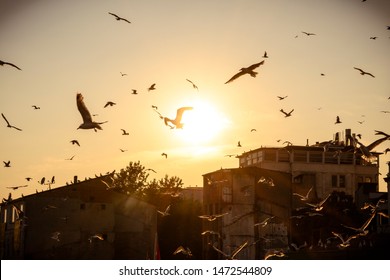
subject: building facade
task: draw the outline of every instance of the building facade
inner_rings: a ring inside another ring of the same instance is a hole
[[[88,180],[65,186],[23,197],[1,204],[1,224],[0,249],[1,259],[149,259],[154,258],[157,229],[156,207],[128,196],[107,189],[106,185],[102,182],[107,176]]]

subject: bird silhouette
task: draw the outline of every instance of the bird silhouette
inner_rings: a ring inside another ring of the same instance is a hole
[[[256,76],[258,73],[253,70],[255,69],[261,65],[264,64],[264,60],[258,63],[257,63],[245,68],[246,67],[241,68],[239,72],[232,76],[225,84],[229,83],[235,80],[241,76],[247,74],[248,74],[253,77],[257,77]]]
[[[14,64],[9,62],[8,62],[0,60],[0,64],[1,66],[8,65],[13,67],[19,70],[23,70]]]
[[[287,95],[285,96],[277,96],[279,100],[283,100],[288,97]]]
[[[269,224],[270,220],[273,220],[271,219],[275,218],[275,216],[272,216],[268,217],[262,221],[258,223],[255,223],[254,226],[259,226],[259,225],[263,227],[264,227]]]
[[[169,156],[165,153],[162,153],[161,156],[164,156],[166,158]]]
[[[327,194],[329,195],[324,198],[324,199],[317,203],[310,203],[306,202],[306,204],[314,208],[312,209],[318,212],[322,210],[323,208],[324,203],[325,203],[330,196],[330,194]]]
[[[373,211],[371,215],[363,224],[360,228],[357,228],[341,224],[346,228],[354,230],[358,235],[364,236],[368,234],[368,232],[367,228],[373,219],[376,215],[377,214],[376,210],[374,211]]]
[[[34,178],[29,177],[24,178],[28,181],[30,181]]]
[[[19,186],[13,186],[5,187],[13,190],[17,190],[17,189],[26,187],[29,185],[21,185]]]
[[[42,177],[40,181],[39,182],[42,186],[45,182],[45,177]]]
[[[127,151],[127,149],[121,149],[120,147],[120,150],[122,153]]]
[[[199,90],[196,84],[191,81],[192,80],[186,79],[189,83],[191,83],[194,89]]]
[[[13,128],[17,130],[21,131],[23,130],[10,124],[9,122],[3,113],[2,112],[2,116],[5,121],[6,121],[8,129],[9,128]]]
[[[243,250],[241,249],[243,249],[248,245],[248,241],[246,241],[233,250],[230,254],[224,252],[213,245],[214,244],[209,243],[209,245],[211,245],[214,250],[221,254],[227,259],[232,260],[236,259],[237,254]]]
[[[309,32],[308,32],[302,31],[302,33],[308,36],[312,36],[317,34]]]
[[[369,38],[372,40],[376,40],[377,38],[377,36],[373,36]]]
[[[300,200],[305,201],[307,201],[309,199],[309,195],[313,188],[312,186],[307,193],[305,194],[307,195],[302,195],[297,193],[293,193],[293,195],[300,197]]]
[[[267,260],[272,257],[280,257],[280,258],[285,256],[285,254],[282,250],[274,249],[270,249],[265,253],[264,260]]]
[[[368,75],[374,78],[376,77],[372,74],[363,70],[360,68],[355,67],[353,68],[357,70],[360,71],[361,76],[362,75]]]
[[[178,109],[177,110],[177,111],[175,119],[171,119],[166,117],[163,118],[164,120],[165,125],[169,126],[168,122],[172,123],[177,129],[179,129],[183,128],[184,123],[181,123],[182,117],[184,112],[193,109],[193,107],[182,107]]]
[[[120,72],[120,73],[122,77],[128,75],[125,73]]]
[[[39,106],[33,105],[32,106],[35,110],[39,110],[41,108]]]
[[[189,257],[192,257],[192,253],[190,249],[188,247],[186,248],[182,247],[184,246],[180,246],[172,253],[175,255],[179,253],[181,253]]]
[[[96,122],[92,121],[92,117],[85,104],[83,100],[83,97],[81,93],[77,93],[76,98],[77,107],[82,117],[83,121],[83,123],[77,128],[80,129],[94,129],[96,132],[96,129],[102,130],[101,126],[100,125],[106,122]]]
[[[336,119],[335,124],[338,124],[342,123],[339,116],[336,116]]]
[[[7,162],[3,161],[4,165],[4,167],[11,167],[10,163],[11,165],[11,163],[9,159]]]
[[[242,147],[241,142],[239,140],[237,143],[237,147]]]
[[[345,248],[350,246],[350,242],[351,240],[356,238],[360,236],[358,235],[352,235],[346,238],[343,237],[342,234],[335,232],[332,231],[332,233],[333,235],[341,240],[341,243],[339,245],[340,247]]]
[[[285,115],[286,119],[287,117],[291,117],[292,116],[292,112],[295,110],[293,109],[289,112],[288,113],[286,112],[282,109],[280,109],[280,113],[281,112]]]
[[[162,215],[162,217],[164,217],[170,215],[170,209],[171,205],[168,205],[164,211],[157,210],[158,213]]]
[[[91,235],[88,239],[88,240],[91,244],[93,241],[93,240],[104,241],[104,237],[103,234],[99,233],[95,233],[97,234]]]
[[[76,145],[80,146],[79,142],[77,141],[79,140],[72,140],[69,142],[73,144],[71,145]]]
[[[148,91],[155,90],[156,88],[155,89],[156,84],[154,82],[148,89]]]
[[[122,131],[122,135],[129,135],[129,134],[125,129],[121,129]]]
[[[113,106],[117,104],[111,101],[109,101],[105,104],[104,108],[108,107],[109,106]]]
[[[69,158],[64,159],[66,160],[73,160],[75,156],[76,155],[74,155]]]
[[[230,213],[227,212],[226,213],[216,214],[207,215],[203,215],[197,216],[202,219],[206,219],[208,221],[213,221],[226,215]]]
[[[124,21],[128,23],[132,23],[130,21],[113,13],[109,12],[108,11],[109,14],[115,17],[117,21],[121,21],[120,20]]]
[[[132,89],[131,95],[132,94],[137,95],[138,93],[139,92],[135,89]]]
[[[267,51],[265,51],[263,56],[261,57],[265,58],[269,58],[268,57]]]
[[[53,232],[51,236],[51,240],[52,239],[58,242],[60,241],[60,238],[59,237],[61,233],[59,232]]]

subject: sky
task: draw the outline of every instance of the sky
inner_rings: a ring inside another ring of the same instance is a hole
[[[76,1],[70,0],[0,0],[0,60],[17,64],[21,71],[8,65],[0,66],[0,110],[11,124],[23,130],[10,129],[0,118],[0,156],[2,161],[11,161],[10,168],[0,167],[0,196],[7,197],[10,186],[29,185],[11,192],[14,198],[48,188],[37,183],[44,177],[48,180],[55,176],[56,181],[51,188],[63,186],[77,175],[80,180],[124,168],[131,162],[137,162],[156,171],[150,173],[150,179],[176,175],[183,180],[184,186],[202,186],[202,175],[223,168],[239,167],[238,159],[227,155],[235,155],[261,147],[279,147],[285,140],[299,146],[333,139],[334,134],[349,128],[362,135],[361,142],[367,145],[379,138],[374,130],[389,131],[390,107],[390,29],[390,0],[294,0],[242,0],[238,1],[210,0],[189,1],[185,0],[117,0],[113,1],[93,0]],[[76,103],[76,93],[81,93],[94,121],[103,122],[101,131],[77,129],[82,122]],[[174,119],[177,108],[190,106],[194,109],[183,114],[184,129],[170,129],[151,106],[157,106],[161,115]],[[244,75],[229,84],[224,83],[241,69],[264,60],[264,64],[257,68],[257,78]],[[386,162],[390,161],[390,152],[380,156],[380,191],[386,190],[383,180],[388,171]],[[390,146],[388,140],[374,150],[381,153]],[[354,67],[360,68],[376,76],[361,75]],[[116,14],[132,22],[118,21],[109,12]],[[291,117],[285,118],[280,109],[293,112]],[[80,147],[69,142],[74,139],[79,140]],[[103,107],[110,100],[117,105]],[[335,124],[338,115],[343,123]],[[124,128],[130,135],[121,135]],[[153,83],[156,89],[147,91]],[[288,96],[282,101],[276,96]],[[310,37],[302,32],[315,33]],[[187,79],[199,87],[195,89]],[[34,178],[28,183],[24,177]],[[262,58],[266,51],[269,58]],[[131,94],[134,88],[139,94]],[[242,147],[236,147],[239,140]]]

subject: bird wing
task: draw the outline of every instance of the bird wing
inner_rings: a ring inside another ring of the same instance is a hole
[[[233,260],[237,254],[245,247],[247,246],[248,242],[247,240],[246,242],[245,242],[238,247],[232,252],[231,257]]]
[[[83,100],[83,97],[81,93],[77,93],[76,99],[77,103],[77,107],[83,119],[84,124],[85,123],[92,122],[92,118],[90,113],[87,108]]]
[[[377,146],[383,142],[387,140],[388,140],[388,138],[390,137],[387,136],[383,137],[379,139],[376,140],[369,145],[365,147],[369,150],[367,151],[370,151]]]
[[[191,110],[194,108],[192,107],[182,107],[178,109],[177,112],[175,120],[176,122],[180,122],[182,118],[183,113],[187,110]]]
[[[10,124],[6,118],[3,113],[1,114],[4,119],[6,122],[9,127],[10,125]]]
[[[362,73],[363,73],[365,72],[361,69],[356,67],[353,68],[361,72]]]
[[[226,84],[231,82],[243,75],[246,73],[242,71],[241,71],[239,72],[234,75],[226,82],[224,83]]]
[[[260,62],[252,65],[246,68],[248,70],[252,71],[256,68],[263,64],[264,64],[264,60]]]
[[[382,131],[375,130],[375,134],[378,135],[382,135],[388,137],[390,137],[390,134],[388,134]]]
[[[179,246],[174,252],[173,254],[175,255],[181,252],[184,252],[185,250],[183,246]]]
[[[109,14],[117,18],[117,19],[121,18],[119,16],[113,13],[109,12]]]
[[[5,64],[9,65],[18,69],[18,70],[22,70],[22,69],[12,63],[6,62],[2,62]]]

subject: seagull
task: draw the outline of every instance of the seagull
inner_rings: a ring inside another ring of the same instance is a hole
[[[4,114],[2,112],[2,116],[5,121],[6,121],[8,129],[9,128],[13,128],[17,130],[22,131],[22,129],[16,127],[10,124],[8,120],[6,118]]]
[[[192,107],[182,107],[177,110],[177,111],[175,119],[173,119],[173,120],[166,117],[162,118],[164,119],[165,126],[166,124],[168,127],[168,122],[172,123],[178,129],[183,128],[183,123],[181,123],[182,117],[184,112],[188,110],[192,110],[194,108]]]
[[[0,60],[0,64],[1,66],[8,65],[9,65],[19,70],[23,70],[14,64],[9,62],[7,62]]]
[[[317,34],[314,33],[306,32],[302,31],[302,33],[308,36],[312,36]]]
[[[113,13],[109,12],[109,14],[115,17],[117,21],[118,19],[118,21],[122,20],[128,23],[132,23],[130,21],[124,18],[120,17],[117,15]]]
[[[60,232],[53,232],[51,236],[51,239],[56,240],[58,242],[61,240],[59,238]]]
[[[340,239],[342,243],[339,244],[340,247],[345,248],[349,246],[350,246],[350,241],[355,238],[356,238],[360,235],[354,235],[347,237],[349,238],[344,239],[342,235],[339,233],[333,232],[332,230],[332,234],[336,237]]]
[[[254,224],[254,226],[259,226],[260,224],[263,228],[264,227],[268,224],[270,220],[274,218],[276,216],[270,216],[272,217],[267,217],[266,219],[261,222]]]
[[[109,101],[105,104],[104,108],[108,107],[109,106],[113,106],[117,104],[111,101]]]
[[[214,245],[209,243],[213,248],[213,249],[221,254],[227,259],[234,260],[237,254],[244,248],[248,245],[248,241],[247,241],[240,245],[234,250],[229,254],[226,253],[222,251],[216,247]]]
[[[122,131],[122,135],[129,135],[129,134],[125,129],[121,129]]]
[[[330,196],[330,194],[327,195],[329,196],[326,196],[323,200],[318,203],[314,204],[315,203],[305,203],[308,205],[314,208],[315,212],[316,210],[317,212],[322,210],[323,209],[323,205],[327,200]]]
[[[157,89],[155,87],[155,85],[157,84],[153,83],[148,89],[148,91],[153,90]]]
[[[75,144],[79,146],[81,145],[79,144],[78,140],[72,140],[69,142],[73,144],[71,145],[75,145]]]
[[[74,155],[71,157],[64,160],[74,160],[72,159],[76,156]]]
[[[82,117],[83,121],[83,123],[77,128],[80,129],[95,129],[96,132],[96,129],[102,130],[101,126],[99,125],[104,123],[106,122],[100,122],[100,123],[92,121],[92,119],[91,115],[86,106],[83,100],[83,97],[81,93],[77,93],[76,98],[77,107]]]
[[[205,230],[207,231],[204,231],[200,234],[203,235],[207,235],[205,234],[213,235],[217,235],[219,239],[220,237],[221,239],[221,237],[220,233],[210,230]]]
[[[165,153],[162,153],[161,156],[164,156],[166,158],[169,156]]]
[[[368,75],[374,78],[376,77],[374,75],[359,68],[355,67],[353,68],[357,70],[360,71],[361,76],[362,75]]]
[[[31,181],[33,179],[31,177],[27,177],[25,178],[27,181]]]
[[[189,256],[187,257],[192,257],[192,253],[191,251],[188,247],[186,248],[182,247],[184,246],[179,246],[174,252],[173,254],[175,255],[179,253],[184,253],[182,254]]]
[[[373,211],[373,212],[369,218],[367,220],[360,228],[356,228],[344,225],[343,226],[350,229],[354,230],[358,235],[364,236],[368,234],[368,230],[365,229],[368,227],[372,220],[375,216],[377,214],[376,211]]]
[[[216,220],[216,219],[224,216],[230,213],[227,212],[226,213],[218,214],[207,215],[203,215],[197,216],[202,219],[206,219],[208,221],[212,221]]]
[[[126,152],[127,150],[126,149],[122,149],[120,148],[121,153],[122,152]]]
[[[281,111],[285,116],[286,117],[290,117],[292,113],[294,110],[293,108],[290,112],[286,113],[288,112],[286,112],[282,109],[280,109],[280,113]]]
[[[277,96],[279,100],[282,100],[288,97],[287,95],[285,96]]]
[[[40,181],[39,182],[42,186],[45,182],[45,177],[42,177]]]
[[[131,95],[132,94],[137,95],[138,93],[136,89],[132,89]]]
[[[305,196],[302,195],[297,193],[293,193],[293,195],[299,196],[301,201],[307,201],[309,199],[309,195],[313,188],[314,187],[311,187],[308,192],[307,192]]]
[[[240,140],[239,142],[238,140],[237,147],[242,147]]]
[[[199,90],[198,88],[191,80],[187,79],[186,80],[190,83],[191,83],[194,89]]]
[[[40,107],[35,105],[32,105],[32,107],[36,110],[40,109]]]
[[[336,119],[335,124],[338,124],[342,123],[339,116],[336,116]]]
[[[263,57],[264,58],[269,58],[267,52],[265,50]]]
[[[120,73],[122,77],[128,75],[125,73],[120,72]]]
[[[10,160],[9,159],[8,162],[3,161],[4,165],[4,167],[11,167],[10,163],[11,164]]]
[[[14,186],[6,187],[13,190],[17,190],[17,189],[26,187],[29,185],[23,185],[19,186]]]
[[[376,40],[377,38],[377,36],[373,36],[369,38],[372,40]]]
[[[273,249],[269,249],[266,253],[264,259],[265,260],[266,260],[272,257],[284,257],[285,255],[283,251],[281,250]]]
[[[253,128],[249,131],[254,132],[258,131],[257,130]]]
[[[253,77],[257,77],[256,76],[258,73],[253,70],[258,67],[263,64],[264,64],[264,60],[260,62],[252,65],[246,68],[244,67],[239,70],[241,71],[237,73],[233,76],[226,82],[224,83],[226,84],[231,82],[243,75],[246,74],[248,74]]]
[[[91,244],[93,240],[96,239],[102,241],[104,240],[103,234],[98,233],[96,234],[95,234],[89,237],[88,240]]]
[[[162,215],[162,217],[164,217],[170,215],[170,209],[171,205],[168,205],[166,209],[164,210],[166,211],[163,211],[157,210],[158,213]]]

